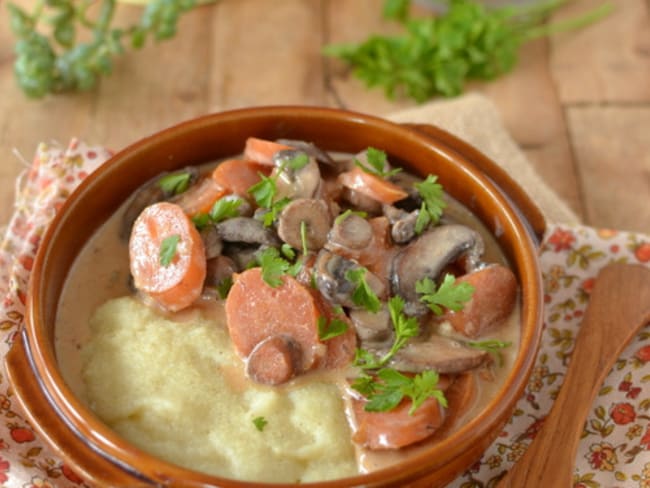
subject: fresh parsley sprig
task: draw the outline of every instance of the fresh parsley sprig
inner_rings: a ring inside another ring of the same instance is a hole
[[[475,287],[469,283],[465,282],[457,282],[453,275],[447,273],[439,287],[437,287],[433,280],[427,277],[417,282],[415,288],[416,292],[421,294],[420,301],[424,302],[436,315],[440,315],[444,312],[443,307],[456,311],[462,310],[464,306],[472,297]]]
[[[470,347],[486,351],[498,360],[500,366],[502,366],[504,362],[502,350],[512,345],[511,341],[487,340],[482,341],[466,341],[465,344]]]
[[[378,149],[369,146],[365,152],[366,156],[367,164],[365,164],[358,159],[354,158],[354,164],[366,172],[373,175],[383,178],[389,178],[403,170],[400,168],[395,168],[390,171],[386,153]]]
[[[440,219],[447,205],[444,199],[444,191],[442,185],[437,182],[437,176],[433,175],[428,175],[424,181],[413,184],[422,199],[422,202],[415,225],[415,231],[417,235],[421,234],[426,227],[431,223],[435,225]]]
[[[378,297],[367,282],[365,276],[367,272],[367,268],[359,267],[357,268],[349,269],[345,274],[345,278],[356,286],[351,296],[352,301],[356,306],[361,306],[374,313],[378,312],[381,306],[381,303]]]
[[[180,241],[180,235],[176,234],[164,238],[161,244],[159,254],[159,261],[160,265],[164,267],[168,267],[171,263],[177,251],[177,246]]]
[[[614,9],[608,2],[577,18],[554,24],[546,25],[548,15],[569,0],[550,0],[535,6],[491,8],[476,0],[449,0],[446,11],[439,15],[414,18],[409,15],[410,0],[385,0],[384,15],[402,22],[405,28],[403,35],[389,36],[374,35],[359,44],[328,45],[324,50],[324,55],[338,57],[353,67],[353,74],[371,87],[382,87],[387,97],[392,98],[400,92],[420,103],[436,95],[451,97],[461,93],[467,80],[491,80],[511,70],[516,65],[519,48],[528,41],[558,32],[579,28],[597,21],[610,13]]]
[[[293,276],[297,274],[301,267],[301,263],[297,262],[293,264],[283,258],[277,248],[269,247],[260,253],[257,259],[262,271],[262,279],[270,286],[276,288],[283,284],[282,276],[286,274]]]
[[[98,2],[66,0],[48,1],[41,0],[34,3],[33,10],[29,11],[13,3],[8,4],[11,28],[16,38],[14,72],[21,89],[30,97],[39,98],[51,93],[90,89],[95,86],[99,78],[112,72],[114,59],[126,51],[127,45],[137,50],[144,45],[149,36],[158,41],[171,38],[175,35],[178,21],[181,15],[195,6],[196,0],[152,0],[147,5],[138,24],[123,28],[112,26],[117,0],[102,0]],[[89,31],[88,42],[79,41],[80,31]],[[91,18],[89,7],[94,3],[99,3],[95,16]]]
[[[345,333],[348,329],[348,324],[344,321],[338,318],[334,317],[329,322],[324,316],[320,316],[318,320],[318,336],[321,341],[325,341],[341,335]]]
[[[189,187],[192,175],[189,171],[182,171],[173,173],[162,176],[158,181],[158,185],[166,195],[172,196],[180,194],[186,191]]]

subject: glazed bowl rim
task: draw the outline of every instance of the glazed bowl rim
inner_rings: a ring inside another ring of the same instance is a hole
[[[84,441],[118,464],[125,464],[138,473],[139,460],[145,460],[157,466],[159,471],[174,479],[237,486],[251,486],[246,482],[200,473],[162,460],[137,448],[106,425],[74,395],[64,380],[58,367],[53,343],[45,336],[46,326],[41,322],[40,297],[43,286],[41,279],[53,241],[68,217],[98,181],[109,178],[113,170],[140,156],[150,149],[168,139],[181,141],[204,125],[218,125],[234,118],[287,118],[308,120],[313,123],[323,117],[343,126],[358,125],[395,134],[407,144],[417,144],[438,155],[451,159],[474,181],[478,181],[503,213],[499,216],[513,233],[513,240],[520,248],[515,251],[522,253],[517,266],[520,280],[527,280],[525,291],[522,281],[522,324],[526,321],[534,322],[534,326],[526,327],[520,341],[521,345],[511,372],[491,402],[473,419],[443,440],[404,461],[373,472],[352,477],[304,484],[308,486],[330,487],[339,486],[344,482],[354,485],[401,479],[399,473],[405,470],[413,477],[439,468],[445,463],[434,458],[436,453],[461,452],[479,437],[486,436],[505,409],[511,411],[523,391],[534,361],[541,334],[541,284],[535,246],[529,232],[516,210],[497,186],[487,177],[471,166],[465,157],[439,141],[427,138],[411,129],[382,118],[357,112],[331,108],[279,105],[231,110],[210,114],[184,121],[142,139],[118,152],[85,179],[68,198],[46,231],[36,256],[31,280],[28,290],[26,338],[36,376],[58,412],[78,436],[88,436]],[[258,483],[275,487],[295,485],[272,483]]]

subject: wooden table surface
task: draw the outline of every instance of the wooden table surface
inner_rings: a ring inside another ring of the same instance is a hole
[[[64,144],[73,136],[118,149],[155,131],[188,118],[224,109],[271,104],[301,104],[341,107],[382,116],[415,105],[407,100],[387,101],[380,90],[368,91],[340,62],[324,59],[320,54],[323,44],[360,41],[372,33],[393,32],[399,27],[380,18],[381,0],[220,0],[214,4],[197,8],[182,19],[176,38],[124,56],[117,61],[113,75],[90,92],[29,100],[19,91],[13,76],[13,39],[9,29],[6,4],[0,3],[0,223],[6,222],[12,210],[15,178],[30,160],[39,141],[56,140]],[[585,29],[530,43],[521,50],[519,64],[513,72],[494,82],[467,86],[488,96],[496,105],[508,130],[546,182],[551,186],[588,225],[650,233],[650,0],[610,0],[617,9],[607,19]],[[603,0],[577,0],[556,13],[552,20],[564,19],[601,4]],[[128,23],[138,18],[142,9],[135,6],[119,6],[118,21]]]

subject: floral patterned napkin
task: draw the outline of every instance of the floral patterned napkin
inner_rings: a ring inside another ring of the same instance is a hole
[[[463,488],[489,486],[520,457],[541,426],[560,386],[595,277],[601,268],[613,260],[650,265],[650,236],[610,230],[600,230],[578,225],[550,224],[540,250],[545,290],[545,326],[541,347],[533,374],[511,420],[498,438],[475,465],[450,486]],[[574,487],[650,487],[650,372],[650,327],[640,332],[621,356],[600,391],[591,411],[577,457]],[[18,180],[15,210],[0,246],[0,292],[3,299],[0,311],[0,354],[3,358],[24,321],[25,291],[34,258],[41,236],[57,210],[80,181],[110,156],[110,151],[73,140],[67,148],[40,144],[30,169]],[[88,486],[40,441],[21,415],[4,373],[0,378],[0,483],[8,488]]]

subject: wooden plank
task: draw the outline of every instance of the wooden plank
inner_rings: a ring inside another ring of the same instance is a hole
[[[210,79],[209,110],[214,110],[272,104],[297,104],[320,105],[325,104],[325,90],[320,50],[322,41],[322,11],[321,2],[317,0],[286,0],[271,2],[267,0],[233,0],[219,2],[212,26],[213,48],[209,61]]]
[[[647,131],[650,126],[650,107],[606,107],[590,106],[588,107],[569,107],[568,112],[568,122],[579,167],[581,185],[585,200],[586,222],[594,226],[650,233],[650,138]]]
[[[548,43],[544,40],[537,40],[526,45],[521,49],[518,63],[514,70],[502,78],[475,86],[493,101],[501,114],[505,126],[537,172],[561,199],[565,201],[580,218],[584,213],[578,188],[576,170],[571,151],[564,115],[558,99],[556,89],[548,67]]]
[[[602,21],[581,30],[562,34],[553,37],[550,64],[553,75],[557,83],[560,99],[565,103],[604,101],[629,102],[650,102],[650,6],[648,0],[614,0],[615,11]],[[571,2],[554,15],[552,21],[559,21],[576,16],[602,4],[602,0],[580,0]]]

